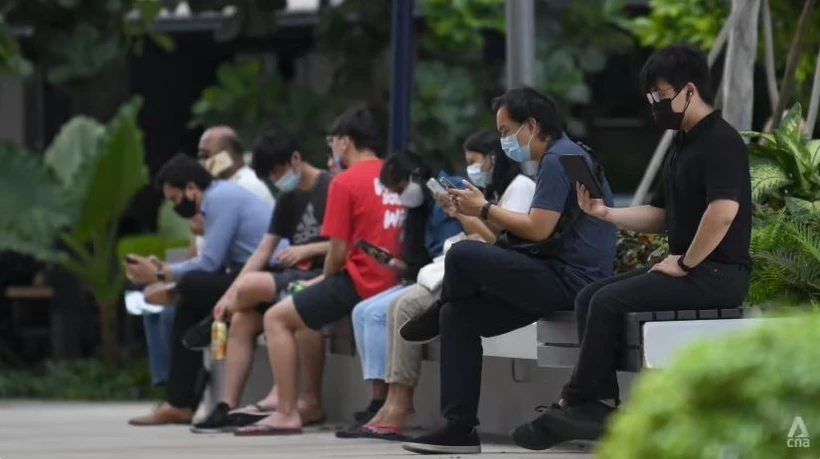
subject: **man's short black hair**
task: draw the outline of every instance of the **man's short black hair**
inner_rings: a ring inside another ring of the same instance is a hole
[[[290,163],[294,152],[301,152],[301,148],[295,137],[287,131],[283,130],[267,132],[258,138],[254,147],[251,165],[257,176],[261,178],[267,178],[276,167]]]
[[[335,119],[329,131],[329,135],[334,136],[348,136],[353,142],[356,149],[368,149],[380,154],[382,146],[378,126],[369,110],[361,105],[357,105],[349,109]]]
[[[193,182],[199,189],[204,190],[208,188],[214,179],[209,172],[195,159],[180,153],[171,158],[160,170],[156,177],[156,185],[160,188],[166,184],[177,188],[184,189],[189,182]]]
[[[547,96],[540,93],[534,89],[526,87],[509,90],[504,94],[492,100],[492,111],[496,112],[505,107],[511,119],[522,124],[530,118],[534,119],[540,127],[540,139],[544,139],[548,136],[557,138],[561,136],[564,126],[563,120],[553,100]]]
[[[687,44],[677,44],[666,47],[655,52],[648,58],[640,74],[640,81],[642,89],[646,92],[653,90],[658,80],[662,79],[670,84],[676,91],[680,91],[689,81],[696,86],[701,98],[710,105],[714,102],[714,94],[712,89],[709,65],[706,55],[697,47]]]

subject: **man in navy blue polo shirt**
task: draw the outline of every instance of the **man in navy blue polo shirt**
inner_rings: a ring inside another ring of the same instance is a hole
[[[407,450],[420,453],[466,454],[480,452],[480,443],[476,430],[483,356],[480,338],[500,335],[525,326],[555,310],[572,310],[575,296],[585,285],[611,275],[615,252],[615,226],[587,215],[578,208],[575,188],[557,159],[568,154],[582,155],[594,167],[594,158],[562,131],[563,123],[553,102],[533,89],[513,89],[493,101],[502,148],[507,156],[518,162],[533,160],[539,164],[534,198],[528,214],[513,212],[490,203],[479,190],[465,181],[466,190],[450,190],[451,195],[460,213],[478,217],[508,233],[507,247],[471,241],[458,242],[448,251],[445,261],[445,272],[440,303],[402,327],[401,336],[409,342],[426,342],[441,334],[441,409],[448,423],[441,430],[418,438],[404,445]],[[542,248],[536,255],[519,251],[525,240]],[[612,195],[608,184],[601,173],[606,202],[612,203]]]

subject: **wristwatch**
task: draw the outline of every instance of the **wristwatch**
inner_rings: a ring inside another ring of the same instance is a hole
[[[488,220],[489,215],[489,210],[493,203],[489,201],[487,201],[482,207],[480,213],[480,218],[485,221]]]
[[[156,274],[157,280],[161,282],[165,282],[166,280],[166,276],[163,267],[162,263],[160,263],[155,261],[155,265],[157,269],[157,273]]]
[[[680,256],[682,257],[679,257],[677,263],[680,268],[685,272],[687,272],[687,273],[691,271],[692,267],[687,266],[684,262],[684,256]]]

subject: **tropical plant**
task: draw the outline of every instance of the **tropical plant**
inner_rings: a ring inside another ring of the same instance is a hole
[[[812,441],[820,436],[820,374],[816,370],[816,363],[820,357],[820,314],[809,314],[768,321],[761,325],[715,339],[702,340],[687,346],[679,352],[668,367],[660,371],[642,373],[633,387],[629,400],[610,422],[604,440],[597,445],[596,457],[604,459],[678,459],[721,458],[766,459],[775,458],[814,459],[819,455],[816,442],[807,448],[791,447],[788,441],[796,417],[800,417]]]
[[[169,37],[155,32],[152,28],[153,22],[160,10],[160,3],[154,0],[6,0],[0,7],[0,67],[22,77],[29,73],[31,65],[21,53],[19,44],[10,31],[11,26],[31,27],[32,35],[27,40],[33,53],[46,70],[49,82],[66,87],[73,87],[78,84],[84,85],[120,62],[132,51],[140,51],[146,36],[165,49],[171,49],[173,45]]]
[[[757,217],[753,228],[750,247],[754,268],[751,275],[749,292],[747,298],[748,303],[764,306],[770,305],[779,306],[792,304],[803,305],[820,301],[820,216],[794,215],[786,210],[781,210]]]
[[[729,14],[732,2],[723,0],[649,0],[649,14],[635,17],[627,17],[620,13],[617,22],[624,30],[634,33],[642,46],[660,48],[676,43],[685,42],[693,43],[705,50],[710,49]],[[772,23],[775,64],[776,68],[785,68],[787,55],[803,5],[803,1],[778,1],[770,0]],[[816,62],[817,48],[820,44],[820,9],[815,8],[809,23],[809,27],[799,50],[800,59],[795,71],[795,79],[799,85],[795,93],[808,98]],[[610,11],[624,11],[625,0],[606,0]],[[758,51],[762,61],[764,50],[764,40],[759,40]]]
[[[188,127],[206,127],[224,123],[235,128],[246,145],[251,145],[259,135],[272,128],[285,128],[298,136],[308,158],[317,159],[324,153],[326,128],[329,122],[329,108],[333,108],[332,97],[322,97],[310,88],[282,81],[277,72],[266,72],[260,59],[252,57],[243,57],[231,63],[222,64],[217,71],[218,84],[205,89],[191,108],[193,118]]]
[[[617,233],[616,248],[616,253],[614,271],[617,274],[622,273],[642,267],[646,267],[651,266],[659,262],[668,255],[668,242],[665,234],[647,234],[621,230]]]
[[[752,198],[757,202],[764,201],[771,206],[778,207],[786,206],[793,214],[820,216],[820,140],[805,140],[800,130],[800,123],[802,118],[801,107],[799,103],[791,108],[778,128],[769,133],[751,132],[741,133],[749,137],[762,137],[763,145],[753,144],[749,146],[753,161],[751,166]]]
[[[77,276],[93,294],[98,305],[104,361],[113,367],[118,355],[117,322],[117,308],[124,280],[116,255],[119,220],[133,196],[146,182],[143,158],[142,134],[135,119],[141,103],[138,98],[121,107],[117,115],[105,126],[87,118],[75,118],[62,129],[42,159],[28,152],[8,145],[0,149],[0,158],[5,166],[0,171],[0,201],[4,210],[0,218],[0,249],[31,255],[46,262],[59,263]]]

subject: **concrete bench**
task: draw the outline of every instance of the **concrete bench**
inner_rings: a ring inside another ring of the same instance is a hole
[[[628,313],[625,318],[625,334],[619,357],[618,370],[626,372],[638,372],[645,367],[651,368],[665,366],[673,354],[682,346],[694,340],[721,335],[740,328],[758,323],[760,319],[753,319],[760,314],[757,308],[737,308]],[[578,358],[579,346],[575,313],[566,311],[554,313],[538,323],[537,337],[538,345],[537,354],[539,367],[573,368]]]

